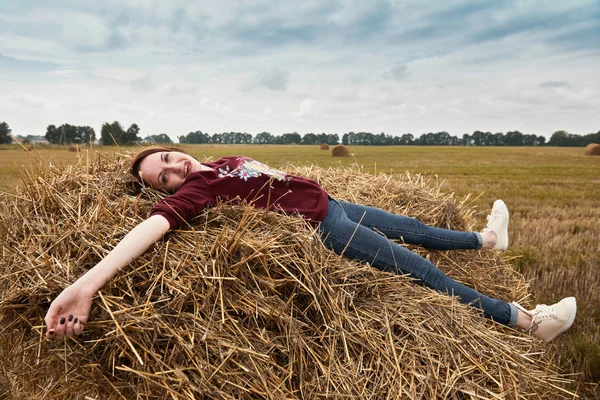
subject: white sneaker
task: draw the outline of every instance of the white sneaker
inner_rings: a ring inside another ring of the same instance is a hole
[[[550,342],[560,334],[570,328],[574,321],[577,309],[576,301],[575,297],[568,297],[553,305],[549,306],[541,304],[536,306],[534,310],[527,311],[517,303],[512,303],[520,310],[533,317],[531,325],[526,331],[531,331],[533,327],[537,326],[537,329],[530,333],[534,336],[542,339],[546,342]]]
[[[481,233],[485,233],[492,230],[496,235],[496,243],[492,250],[497,250],[502,251],[507,249],[509,242],[508,233],[509,213],[505,203],[501,200],[496,200],[493,205],[491,214],[487,216],[488,225]]]

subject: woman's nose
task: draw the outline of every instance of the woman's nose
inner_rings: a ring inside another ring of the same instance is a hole
[[[177,173],[179,173],[183,170],[181,165],[177,164],[174,164],[167,167],[171,172],[179,174]]]

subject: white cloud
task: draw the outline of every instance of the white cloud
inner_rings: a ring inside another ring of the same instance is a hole
[[[405,80],[408,76],[408,69],[406,65],[398,65],[388,70],[383,72],[382,75],[383,78],[395,80],[400,81]]]
[[[594,2],[566,2],[549,4],[542,9],[535,3],[521,2],[517,8],[502,2],[468,2],[461,0],[427,4],[415,0],[391,3],[384,0],[371,0],[358,4],[333,1],[284,2],[274,7],[271,2],[190,2],[183,0],[143,0],[76,3],[60,0],[0,13],[0,83],[3,93],[19,94],[0,97],[0,106],[14,132],[43,132],[48,124],[69,123],[92,125],[98,132],[103,122],[117,120],[127,126],[136,121],[144,134],[167,132],[174,138],[189,131],[308,132],[341,133],[360,130],[398,134],[445,130],[457,135],[477,129],[500,131],[515,129],[548,136],[558,128],[581,134],[597,131],[600,112],[599,52],[597,46],[599,17],[593,13]]]
[[[245,82],[240,85],[240,90],[245,91],[252,91],[258,88],[263,87],[276,91],[285,91],[287,87],[290,74],[289,72],[273,67],[263,71],[259,72]]]
[[[300,104],[297,112],[293,113],[293,117],[294,116],[298,118],[302,118],[308,116],[312,112],[314,104],[315,103],[313,99],[309,98],[303,100]]]

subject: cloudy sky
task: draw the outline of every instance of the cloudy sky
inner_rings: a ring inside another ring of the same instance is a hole
[[[445,130],[457,136],[479,130],[498,132],[513,130],[547,136],[559,129],[582,135],[600,130],[600,0],[492,1],[361,0],[357,1],[232,1],[142,0],[85,2],[74,0],[1,0],[0,5],[0,121],[7,121],[15,134],[44,134],[48,124],[91,125],[98,133],[103,122],[118,120],[126,127],[135,122],[140,126],[142,135],[166,132],[174,139],[195,129],[211,133],[229,131],[285,133],[366,131],[391,134],[435,132]]]

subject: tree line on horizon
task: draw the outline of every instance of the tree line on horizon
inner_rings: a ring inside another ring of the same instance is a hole
[[[572,134],[562,130],[554,132],[547,143],[545,137],[532,134],[524,134],[518,131],[510,131],[505,134],[501,132],[496,133],[476,131],[472,134],[465,133],[462,137],[453,136],[446,132],[428,133],[417,137],[409,133],[398,136],[388,135],[382,132],[378,135],[367,132],[351,132],[343,134],[340,142],[345,145],[372,145],[376,146],[393,145],[446,146],[573,146],[585,146],[590,143],[600,143],[600,132],[583,135]],[[211,134],[195,131],[179,137],[179,142],[185,144],[288,144],[311,145],[326,143],[331,145],[340,144],[339,134],[320,134],[308,133],[302,136],[295,132],[275,136],[268,132],[261,132],[254,137],[250,134],[239,132],[228,132]]]
[[[268,132],[262,132],[254,135],[244,132],[226,132],[210,134],[198,130],[178,137],[179,143],[186,144],[283,144],[314,145],[326,143],[333,146],[340,143],[350,146],[357,145],[367,146],[406,145],[429,146],[567,146],[574,147],[585,146],[591,143],[600,143],[600,131],[584,135],[572,134],[563,130],[555,131],[547,142],[545,137],[532,134],[524,134],[518,131],[492,133],[477,130],[470,134],[466,133],[459,137],[451,135],[447,131],[423,134],[417,137],[410,133],[395,136],[383,133],[375,134],[368,132],[350,132],[342,134],[341,141],[338,134],[308,133],[301,135],[296,132],[274,135]],[[101,128],[99,143],[103,145],[128,145],[142,142],[160,144],[173,144],[172,140],[166,133],[147,135],[143,140],[140,136],[140,128],[135,122],[126,129],[117,121],[104,123]],[[58,126],[48,125],[45,137],[50,144],[82,144],[96,141],[96,133],[92,127],[65,124]],[[11,131],[7,123],[3,121],[0,125],[0,143],[12,143]]]

